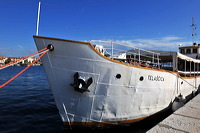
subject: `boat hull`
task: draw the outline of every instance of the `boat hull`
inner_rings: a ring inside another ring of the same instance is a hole
[[[190,95],[192,92],[197,90],[199,83],[199,78],[182,78],[176,73],[159,69],[155,69],[136,66],[114,60],[104,56],[96,50],[94,48],[90,43],[45,37],[34,36],[35,42],[37,46],[38,50],[45,48],[50,44],[54,47],[54,51],[49,51],[42,59],[43,65],[45,69],[50,86],[58,109],[61,117],[65,125],[69,125],[69,127],[78,126],[89,127],[87,126],[101,127],[105,127],[109,125],[126,125],[141,120],[162,110],[169,106],[179,94],[186,96]],[[86,83],[92,78],[92,82],[89,86],[87,91],[78,91],[74,88],[76,73],[78,73],[78,78]]]

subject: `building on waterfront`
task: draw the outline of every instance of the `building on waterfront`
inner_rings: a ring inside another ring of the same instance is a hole
[[[36,58],[30,57],[26,59],[21,61],[20,64],[23,65],[27,65],[32,63],[35,59]]]
[[[0,56],[0,66],[1,66],[5,64],[5,60],[8,58],[4,56]]]
[[[21,57],[10,57],[0,56],[0,66],[7,64],[11,62],[19,60]],[[28,57],[27,59],[23,60],[17,64],[15,64],[19,66],[20,64],[20,66],[27,65],[31,64],[36,58],[32,57]],[[38,61],[35,63],[34,62],[34,67],[35,65],[39,66],[37,65],[42,65],[42,63],[40,60]]]

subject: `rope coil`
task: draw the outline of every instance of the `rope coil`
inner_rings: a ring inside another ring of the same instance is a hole
[[[26,59],[30,57],[37,56],[39,54],[41,54],[39,57],[34,60],[34,61],[21,71],[10,79],[4,83],[5,84],[0,85],[0,88],[2,88],[16,78],[20,75],[35,63],[50,50],[47,48],[45,48],[29,55],[19,59],[15,61],[14,61],[2,66],[0,66],[0,70],[8,67],[19,62],[21,62],[21,61]]]

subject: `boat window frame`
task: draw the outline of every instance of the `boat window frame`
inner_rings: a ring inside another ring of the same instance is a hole
[[[185,53],[185,49],[180,49],[180,53],[184,54]]]
[[[198,52],[197,48],[193,48],[193,53],[197,54],[196,53]]]
[[[191,48],[187,48],[186,50],[186,54],[191,54]]]

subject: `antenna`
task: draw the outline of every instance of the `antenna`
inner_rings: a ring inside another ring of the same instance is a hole
[[[36,36],[38,36],[39,25],[40,13],[40,8],[41,2],[39,2],[38,5],[38,13],[37,18],[36,31]]]
[[[196,44],[194,41],[194,36],[198,35],[195,33],[194,32],[195,28],[196,30],[196,25],[194,23],[194,17],[192,17],[192,26],[191,24],[192,28],[192,39],[193,45],[197,45]]]

